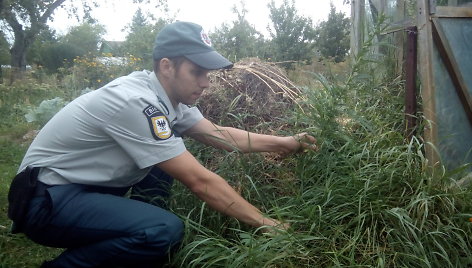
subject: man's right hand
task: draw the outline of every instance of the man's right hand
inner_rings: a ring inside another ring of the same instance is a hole
[[[266,217],[267,218],[263,218],[263,225],[262,232],[265,234],[275,234],[279,231],[286,231],[290,228],[290,224],[286,223],[270,218]]]

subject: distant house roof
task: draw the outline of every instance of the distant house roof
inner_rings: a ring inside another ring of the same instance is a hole
[[[109,54],[113,55],[120,54],[120,51],[119,51],[124,42],[125,41],[106,41],[106,40],[102,42],[99,52],[102,54]]]

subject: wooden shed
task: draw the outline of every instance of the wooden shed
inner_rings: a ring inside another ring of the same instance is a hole
[[[389,21],[389,28],[377,38],[384,39],[395,46],[394,50],[389,52],[395,60],[391,69],[406,79],[406,102],[405,106],[406,122],[406,129],[413,129],[418,116],[424,116],[424,140],[426,156],[430,167],[444,167],[448,170],[456,170],[462,168],[472,173],[472,13],[472,0],[351,0],[352,29],[351,34],[351,51],[354,56],[359,52],[360,47],[365,39],[370,28],[375,24],[379,14],[385,14]],[[422,111],[416,112],[416,94],[421,97]]]

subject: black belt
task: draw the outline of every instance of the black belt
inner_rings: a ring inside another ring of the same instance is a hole
[[[38,180],[36,187],[34,196],[44,196],[46,194],[46,190],[51,187],[53,186],[43,183],[39,181]]]

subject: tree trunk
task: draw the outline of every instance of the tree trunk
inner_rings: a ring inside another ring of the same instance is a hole
[[[15,80],[20,79],[22,78],[24,73],[26,69],[26,53],[28,48],[26,40],[24,36],[23,35],[19,36],[18,35],[15,37],[15,41],[13,46],[10,51],[11,53],[11,68],[10,84],[12,84]]]
[[[18,41],[20,42],[15,42],[15,43],[11,49],[11,65],[13,68],[17,68],[22,70],[23,71],[27,70],[26,69],[26,52],[28,48],[23,40]]]
[[[10,83],[13,83],[17,79],[22,77],[24,72],[26,69],[26,53],[30,46],[34,41],[40,32],[46,25],[47,20],[49,19],[55,9],[67,0],[56,0],[48,5],[41,4],[42,1],[31,0],[29,1],[21,1],[16,5],[11,5],[11,2],[6,9],[3,7],[4,1],[0,0],[0,4],[2,20],[6,21],[12,29],[14,33],[15,39],[11,52],[11,63],[12,71],[10,79]],[[25,28],[22,23],[29,20],[30,22],[30,27]],[[41,14],[39,13],[45,11]]]

